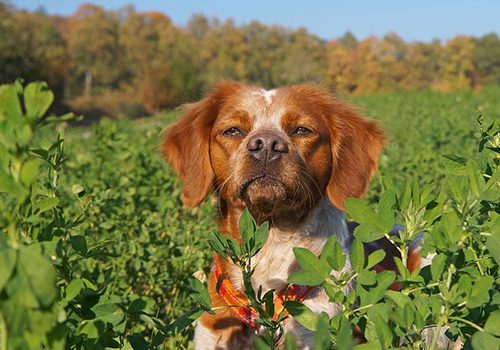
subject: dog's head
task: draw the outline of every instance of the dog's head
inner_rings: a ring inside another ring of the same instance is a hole
[[[232,82],[219,83],[202,101],[188,105],[184,116],[166,130],[162,151],[165,157],[174,168],[183,183],[183,202],[189,206],[197,206],[214,189],[229,205],[240,207],[247,206],[255,217],[265,219],[292,214],[298,216],[305,214],[326,194],[337,208],[344,209],[344,200],[348,197],[358,197],[363,194],[376,167],[377,159],[384,141],[383,135],[374,122],[363,119],[353,107],[332,97],[323,89],[316,85],[297,85],[269,91]]]

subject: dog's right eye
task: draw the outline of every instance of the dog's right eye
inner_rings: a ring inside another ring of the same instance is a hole
[[[229,136],[242,136],[243,134],[243,133],[239,128],[235,127],[231,127],[223,132],[224,135]]]

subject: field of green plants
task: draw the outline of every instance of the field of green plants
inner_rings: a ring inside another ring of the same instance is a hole
[[[162,129],[180,113],[168,111],[149,118],[132,121],[105,119],[89,127],[67,126],[75,116],[46,116],[53,97],[45,84],[35,83],[25,86],[19,83],[0,87],[0,350],[31,349],[173,349],[192,348],[193,328],[188,326],[202,311],[211,308],[201,283],[208,274],[213,251],[207,240],[216,229],[212,200],[208,200],[197,210],[183,208],[180,199],[180,186],[171,169],[164,164],[159,151]],[[500,89],[490,88],[477,93],[405,92],[357,97],[353,100],[368,117],[379,120],[389,139],[365,201],[350,201],[349,216],[361,222],[351,258],[359,284],[353,295],[342,296],[334,289],[353,276],[332,282],[327,276],[332,267],[343,264],[343,257],[317,258],[298,252],[298,261],[312,281],[296,275],[294,281],[322,285],[328,290],[331,299],[349,306],[344,313],[332,319],[312,315],[299,305],[290,305],[290,313],[308,328],[317,329],[315,348],[349,348],[353,323],[362,327],[369,342],[359,348],[423,348],[421,332],[431,326],[441,329],[448,324],[450,337],[461,336],[467,348],[494,349],[500,345],[500,283],[498,267],[500,263],[500,180],[498,171],[500,142]],[[432,268],[412,274],[402,268],[399,278],[391,273],[375,276],[368,269],[381,255],[363,261],[360,241],[378,238],[396,222],[406,228],[396,243],[403,252],[418,232],[426,232],[425,251],[438,253]],[[397,277],[404,285],[401,293],[384,291]],[[270,338],[259,341],[256,346],[263,349],[273,347],[272,333]],[[435,348],[437,339],[433,337],[426,347]],[[319,268],[308,272],[311,261]],[[336,251],[335,242],[330,243],[331,252]],[[287,338],[287,348],[293,348],[292,341]],[[222,241],[223,252],[231,253]]]

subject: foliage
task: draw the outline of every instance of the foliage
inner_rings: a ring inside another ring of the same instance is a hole
[[[116,117],[155,113],[165,107],[170,107],[199,98],[204,90],[220,79],[233,79],[261,85],[269,88],[307,81],[323,82],[330,88],[341,94],[359,94],[418,89],[430,89],[442,91],[476,90],[499,82],[500,63],[499,38],[495,32],[477,38],[458,36],[447,41],[417,42],[406,42],[394,32],[380,38],[372,36],[358,40],[350,32],[339,38],[320,38],[303,28],[293,29],[265,25],[256,21],[238,27],[231,18],[223,22],[195,14],[184,28],[176,26],[167,15],[159,12],[138,12],[130,5],[114,10],[107,10],[98,5],[82,4],[70,17],[50,16],[40,11],[33,12],[21,11],[0,2],[0,83],[13,82],[19,75],[27,80],[47,80],[56,91],[60,101],[87,116],[99,117],[103,114]]]
[[[173,178],[163,179],[163,168],[148,167],[150,149],[133,156],[136,161],[143,161],[143,171],[153,171],[157,176],[137,174],[145,182],[134,190],[115,193],[102,187],[109,184],[100,177],[100,173],[109,180],[117,179],[123,187],[128,178],[115,176],[101,169],[103,158],[89,166],[82,161],[86,169],[94,172],[96,183],[87,182],[97,191],[88,190],[77,181],[85,173],[76,171],[77,176],[66,182],[65,171],[72,163],[65,150],[64,133],[59,133],[56,139],[51,141],[49,124],[75,119],[71,114],[59,117],[45,115],[54,97],[45,83],[32,83],[24,87],[18,82],[0,87],[0,255],[0,349],[60,349],[141,348],[147,342],[140,333],[148,331],[149,344],[162,344],[167,334],[171,334],[179,327],[172,317],[179,315],[173,299],[165,309],[154,303],[156,299],[161,302],[170,297],[182,300],[178,290],[184,276],[176,278],[175,272],[181,273],[189,261],[175,258],[184,252],[168,252],[167,256],[155,253],[168,239],[162,230],[165,220],[156,213],[156,203],[151,200],[150,191],[166,184],[173,184]],[[122,162],[131,157],[130,153],[118,153],[120,142],[113,134],[115,130],[111,126],[104,137],[110,141],[94,151],[96,156],[105,151],[115,155],[115,161]],[[164,312],[172,312],[170,325],[165,325],[156,315],[165,316]],[[123,236],[100,234],[113,229],[122,232]],[[131,240],[137,230],[147,233],[138,240]],[[125,250],[129,255],[124,259],[117,259]],[[183,246],[186,252],[194,248],[187,243]],[[171,337],[167,343],[175,344],[177,337]],[[176,209],[172,202],[165,201],[166,206]],[[98,216],[106,217],[106,221],[99,221]],[[107,168],[113,173],[115,168]]]
[[[265,239],[263,235],[254,236],[256,225],[248,217],[242,228],[247,244],[232,252],[223,236],[208,237],[207,233],[215,229],[211,204],[207,203],[197,210],[182,209],[179,186],[172,171],[165,166],[158,150],[161,129],[176,117],[177,113],[163,113],[154,118],[134,121],[113,121],[106,119],[89,128],[65,128],[60,122],[73,116],[53,117],[46,114],[54,96],[43,83],[17,84],[0,87],[0,348],[17,349],[75,349],[118,348],[135,349],[176,349],[192,347],[192,322],[211,307],[203,282],[208,272],[212,255],[209,243],[223,255],[230,254],[243,268]],[[487,115],[498,113],[497,89],[488,89],[479,94],[405,93],[366,96],[355,99],[374,117],[382,120],[391,141],[380,162],[380,174],[374,179],[366,202],[352,201],[349,206],[349,215],[361,223],[350,256],[343,256],[334,239],[330,240],[320,258],[300,249],[295,250],[302,270],[292,275],[290,282],[323,285],[332,299],[346,306],[342,314],[331,320],[324,315],[317,316],[298,303],[287,303],[288,311],[308,328],[316,329],[315,337],[316,348],[351,346],[351,325],[358,324],[374,347],[420,346],[421,330],[430,325],[437,327],[450,326],[448,333],[453,337],[460,335],[474,348],[493,348],[498,340],[496,326],[498,315],[498,123],[493,126],[483,121],[477,142],[472,141],[477,122],[472,116],[477,108]],[[395,242],[403,253],[417,233],[424,232],[424,254],[436,253],[436,264],[411,274],[402,267],[400,276],[390,272],[376,275],[368,269],[383,257],[378,251],[365,261],[360,241],[380,237],[395,223],[402,224],[401,239]],[[252,301],[260,307],[260,316],[267,328],[266,338],[255,346],[269,348],[274,331],[279,334],[280,322],[269,320],[265,294],[256,290]],[[355,271],[334,278],[328,275],[330,268],[338,269],[349,258]],[[402,283],[403,293],[386,291],[386,286],[395,281]],[[356,290],[345,295],[341,290],[355,278],[359,281]],[[293,339],[286,338],[287,348],[293,348]]]

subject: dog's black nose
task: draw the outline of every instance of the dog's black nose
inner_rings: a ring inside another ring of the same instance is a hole
[[[260,161],[268,163],[278,159],[284,154],[288,153],[288,147],[285,142],[280,136],[273,132],[269,131],[264,131],[258,133],[251,137],[247,145],[247,148],[249,155]]]

